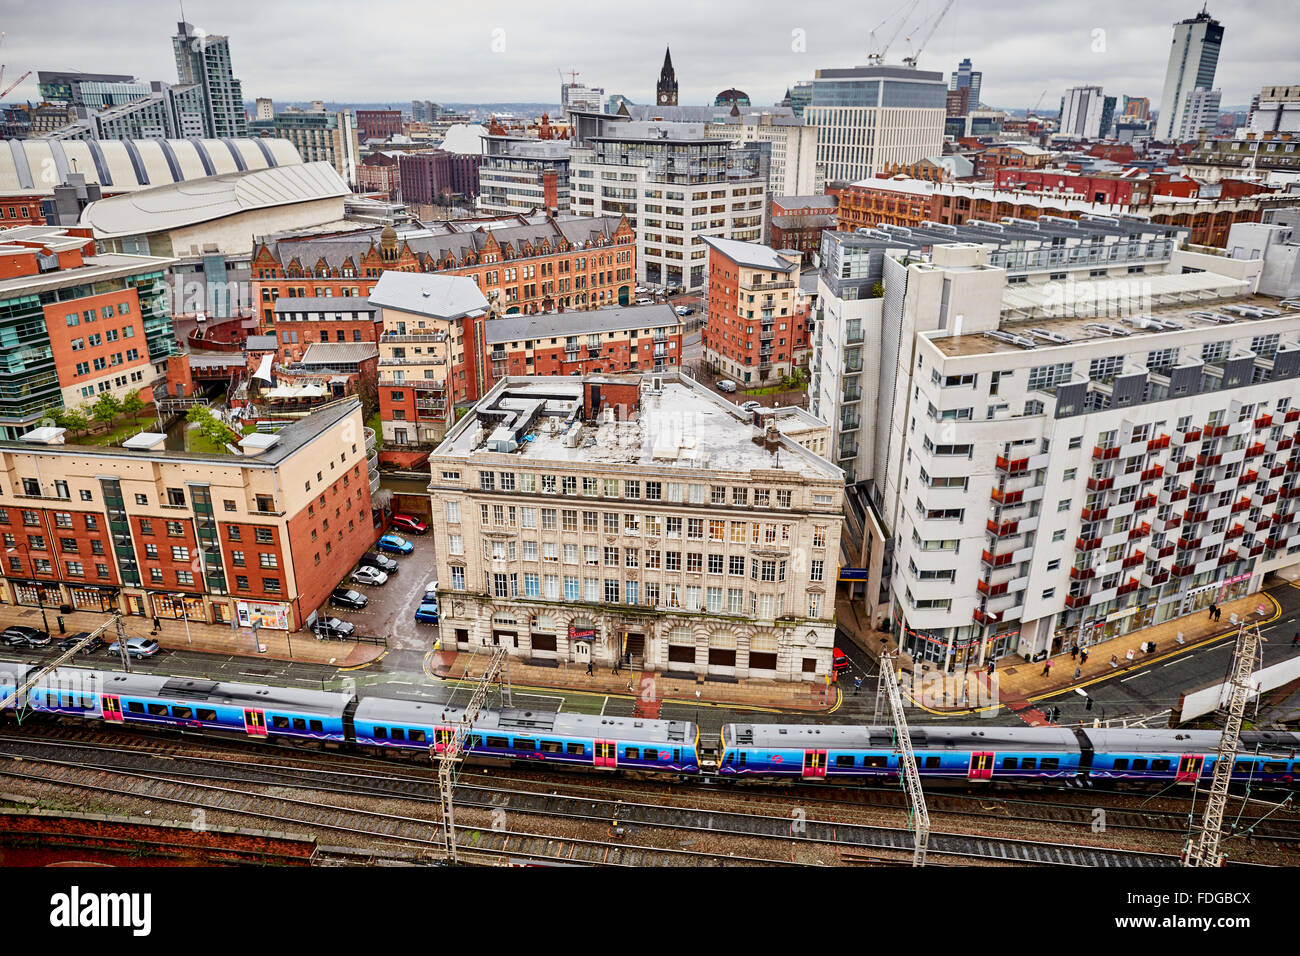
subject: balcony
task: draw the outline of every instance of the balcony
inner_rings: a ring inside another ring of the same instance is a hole
[[[1089,580],[1095,577],[1096,571],[1091,568],[1070,567],[1069,577],[1073,580]]]
[[[862,393],[861,387],[856,385],[843,390],[841,400],[844,403],[850,403],[860,400]]]
[[[784,289],[794,289],[795,283],[790,280],[773,281],[754,283],[750,285],[740,285],[741,291],[774,291]]]
[[[1283,464],[1279,464],[1272,467],[1269,473],[1270,477],[1277,477],[1285,473],[1287,469],[1287,466]]]
[[[1146,482],[1155,480],[1161,478],[1164,473],[1164,469],[1162,465],[1157,465],[1142,472],[1140,476],[1140,482]]]
[[[1149,523],[1143,522],[1142,524],[1130,530],[1128,536],[1128,540],[1135,540],[1149,534],[1151,527]]]
[[[1291,423],[1300,420],[1300,409],[1294,409],[1286,412],[1283,419],[1283,423]]]
[[[1181,474],[1191,470],[1194,468],[1196,463],[1194,459],[1189,458],[1177,463],[1176,474]]]
[[[759,337],[761,342],[771,342],[774,338],[774,331],[762,331]]]
[[[1194,567],[1192,564],[1184,565],[1175,564],[1171,567],[1170,572],[1172,576],[1177,577],[1187,576],[1193,573]]]
[[[1228,433],[1229,425],[1219,425],[1217,426],[1207,426],[1204,430],[1204,438],[1216,438],[1225,436]]]
[[[1300,486],[1293,487],[1288,487],[1279,489],[1278,494],[1280,498],[1292,498],[1300,496]]]
[[[1274,418],[1270,414],[1266,414],[1255,419],[1253,427],[1256,429],[1261,429],[1271,427]]]
[[[1137,590],[1140,585],[1137,578],[1130,578],[1128,582],[1120,586],[1117,590],[1117,596],[1122,596]]]
[[[1244,533],[1244,525],[1240,524],[1236,524],[1225,533],[1225,540],[1230,540],[1241,537]]]
[[[1248,497],[1244,497],[1231,506],[1229,514],[1237,514],[1247,510],[1251,507],[1251,499]]]
[[[977,623],[986,624],[997,620],[998,614],[988,614],[977,608],[972,611],[973,618]]]
[[[1207,519],[1208,513],[1207,509],[1198,510],[1189,510],[1184,513],[1183,518],[1189,524],[1193,524]]]
[[[1095,460],[1110,460],[1118,457],[1120,450],[1119,446],[1104,447],[1095,445],[1092,458]]]
[[[373,497],[379,490],[380,484],[380,476],[378,472],[370,475],[369,484],[370,492]]]
[[[1024,489],[1010,491],[1006,491],[998,488],[994,488],[991,493],[992,500],[997,502],[1004,506],[1008,506],[1021,503],[1024,497]]]
[[[1170,514],[1166,519],[1158,519],[1160,522],[1160,531],[1167,532],[1176,528],[1182,523],[1182,516],[1175,514]]]
[[[1082,520],[1087,521],[1100,520],[1105,518],[1109,510],[1108,507],[1094,509],[1084,508],[1081,512]]]
[[[1200,441],[1202,437],[1202,432],[1200,428],[1195,428],[1182,433],[1178,433],[1180,443],[1191,443]]]
[[[1261,442],[1257,442],[1248,447],[1245,454],[1246,459],[1257,457],[1265,452],[1265,443]]]
[[[998,456],[996,460],[996,469],[1000,472],[1010,475],[1017,475],[1023,473],[1028,470],[1028,457],[1024,458],[1012,460],[1002,456]]]
[[[1271,439],[1266,442],[1266,450],[1272,452],[1280,452],[1292,448],[1295,440],[1291,437],[1284,437],[1275,440]]]
[[[1087,606],[1090,600],[1090,596],[1086,595],[1071,595],[1066,595],[1065,602],[1065,607],[1072,609]]]
[[[1089,491],[1102,491],[1109,490],[1114,484],[1114,477],[1102,478],[1094,478],[1088,478],[1086,486]]]
[[[1198,466],[1203,467],[1211,467],[1219,465],[1223,457],[1221,453],[1211,455],[1202,453],[1197,455],[1195,461]]]
[[[385,332],[380,335],[380,343],[440,343],[446,341],[448,335],[444,332],[414,333]]]
[[[1134,511],[1135,513],[1147,510],[1155,506],[1156,502],[1156,495],[1146,495],[1136,501]]]
[[[376,434],[374,429],[369,427],[363,427],[363,433],[366,449],[368,453],[375,449],[376,441]]]
[[[1257,470],[1252,469],[1241,476],[1237,483],[1239,486],[1244,485],[1253,484],[1258,480],[1259,474]]]
[[[1076,550],[1086,552],[1095,550],[1101,546],[1101,538],[1099,537],[1089,539],[1079,536],[1076,540]]]
[[[1004,567],[1012,563],[1013,553],[1009,552],[996,555],[986,549],[982,553],[982,562],[994,568]]]
[[[446,386],[445,380],[420,379],[406,380],[401,380],[389,378],[379,378],[378,385],[385,388],[410,388],[421,391],[445,392]]]
[[[1180,537],[1178,540],[1178,548],[1182,550],[1193,550],[1199,548],[1202,542],[1202,537],[1196,536],[1194,537]]]
[[[1142,579],[1146,588],[1155,587],[1167,581],[1171,573],[1167,570],[1162,570],[1154,574],[1150,575],[1143,574]]]
[[[1264,552],[1264,544],[1256,544],[1249,549],[1248,553],[1249,557],[1255,557]]]
[[[1004,582],[997,584],[991,584],[982,580],[977,583],[977,591],[990,597],[995,597],[1007,594],[1009,582]]]
[[[1165,494],[1166,503],[1172,503],[1186,499],[1189,494],[1188,489],[1183,487],[1177,487]]]
[[[1124,558],[1121,564],[1121,569],[1128,569],[1142,564],[1145,559],[1145,552],[1138,550],[1133,552],[1130,556]]]
[[[1235,550],[1224,553],[1218,560],[1218,566],[1221,567],[1231,564],[1238,560],[1238,552]]]
[[[1192,483],[1190,486],[1190,494],[1198,496],[1207,494],[1213,491],[1215,486],[1215,482],[1203,482],[1201,483]]]
[[[1148,441],[1147,446],[1148,453],[1165,449],[1170,446],[1171,440],[1170,435],[1163,435]]]
[[[994,520],[989,519],[986,525],[987,531],[996,537],[1005,537],[1017,534],[1017,529],[1020,521],[1005,521],[1000,524]]]
[[[1156,554],[1156,558],[1164,558],[1174,553],[1175,549],[1175,545],[1171,544],[1166,544],[1159,549]]]

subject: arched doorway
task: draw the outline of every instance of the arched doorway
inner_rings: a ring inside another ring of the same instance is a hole
[[[491,644],[494,646],[519,647],[516,617],[512,613],[501,612],[493,616],[491,630]]]
[[[629,286],[621,286],[618,291],[618,302],[620,306],[626,306],[630,304],[631,297],[630,288]]]
[[[555,659],[557,655],[556,621],[550,614],[537,614],[532,620],[530,630],[530,639],[532,656],[538,658]]]
[[[593,649],[599,635],[594,621],[584,617],[575,617],[570,623],[568,629],[568,640],[570,657],[575,662],[584,666],[593,660]]]

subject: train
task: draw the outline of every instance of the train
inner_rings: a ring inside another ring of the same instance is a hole
[[[422,759],[445,752],[465,715],[461,708],[435,702],[182,677],[63,667],[46,674],[20,698],[14,693],[35,669],[21,664],[0,664],[0,696],[10,700],[6,709],[61,719],[172,729],[222,736]],[[699,725],[689,721],[594,715],[507,708],[481,711],[460,745],[467,761],[493,763],[531,762],[561,768],[651,776],[700,777],[752,782],[897,780],[903,767],[893,727],[838,724],[727,723],[721,727],[719,748],[702,752]],[[1214,774],[1220,735],[1216,731],[989,726],[919,726],[909,736],[920,776],[933,782],[1117,782],[1147,784],[1193,783]],[[1300,780],[1300,734],[1280,731],[1244,731],[1231,772],[1232,781],[1294,788]]]

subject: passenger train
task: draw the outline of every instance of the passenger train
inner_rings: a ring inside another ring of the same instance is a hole
[[[800,724],[724,724],[719,753],[701,758],[699,727],[692,722],[503,709],[480,713],[465,742],[468,761],[524,762],[642,775],[711,776],[746,781],[856,781],[898,778],[901,764],[892,727]],[[196,679],[63,667],[47,675],[7,710],[23,705],[29,713],[139,727],[149,726],[414,758],[440,752],[452,739],[463,710],[432,702]],[[1220,734],[1210,731],[988,727],[924,726],[912,729],[911,739],[920,775],[932,781],[978,782],[1043,780],[1190,783],[1213,774]],[[1300,733],[1246,732],[1232,770],[1232,780],[1294,787],[1300,778]],[[0,695],[9,696],[32,669],[20,664],[0,664]]]

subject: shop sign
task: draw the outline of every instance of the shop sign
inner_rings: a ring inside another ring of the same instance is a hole
[[[288,605],[246,601],[238,601],[235,606],[239,626],[250,627],[256,625],[271,629],[289,631],[289,622]]]
[[[594,641],[596,636],[595,627],[580,627],[570,624],[568,630],[568,635],[570,640],[577,640]]]

